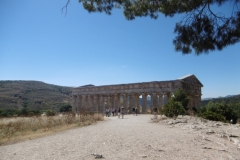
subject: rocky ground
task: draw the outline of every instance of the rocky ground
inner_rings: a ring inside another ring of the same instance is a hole
[[[118,117],[111,117],[105,118],[106,120],[90,126],[74,129],[49,136],[17,143],[12,145],[0,146],[0,159],[3,160],[41,159],[46,160],[64,160],[68,159],[79,160],[89,160],[98,158],[108,160],[137,160],[141,159],[150,160],[157,160],[161,159],[174,160],[182,159],[191,160],[195,159],[200,160],[240,160],[240,124],[232,125],[223,123],[204,120],[200,118],[191,117],[187,116],[181,117],[175,120],[162,118],[161,121],[154,119],[154,115],[141,115],[135,116],[131,115],[127,115],[122,119],[118,119]]]

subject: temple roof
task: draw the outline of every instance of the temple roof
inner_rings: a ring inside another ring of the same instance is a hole
[[[178,78],[178,80],[182,81],[182,82],[194,84],[201,85],[202,88],[203,86],[201,82],[200,82],[194,74],[191,74]]]

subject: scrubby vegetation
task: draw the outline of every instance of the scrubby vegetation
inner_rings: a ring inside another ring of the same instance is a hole
[[[29,139],[41,136],[55,132],[64,130],[76,127],[88,125],[95,123],[96,121],[100,121],[104,119],[102,114],[96,114],[88,112],[83,112],[82,111],[80,115],[75,115],[75,113],[71,112],[69,112],[64,114],[52,116],[42,116],[24,117],[6,118],[2,118],[0,122],[0,145],[3,144],[20,141],[21,140]]]
[[[200,116],[207,119],[212,120],[220,121],[224,122],[228,122],[232,119],[233,119],[233,123],[236,123],[239,118],[240,120],[240,95],[234,95],[236,96],[231,96],[216,98],[208,100],[203,100],[202,103],[202,107],[199,108],[197,112],[198,116]]]
[[[188,98],[186,94],[182,89],[178,89],[174,94],[174,95],[164,107],[161,112],[163,114],[165,114],[165,116],[170,117],[174,117],[176,118],[180,113],[181,115],[185,114],[188,109],[188,104],[190,99]]]
[[[197,115],[203,118],[216,121],[229,122],[230,122],[231,118],[233,121],[233,123],[236,123],[238,119],[239,118],[240,118],[237,112],[237,110],[233,109],[235,108],[227,104],[223,101],[224,102],[215,102],[215,103],[210,101],[207,105],[200,107],[197,112]]]
[[[205,119],[217,121],[227,122],[228,124],[232,119],[234,124],[235,123],[236,123],[240,117],[240,99],[236,98],[239,96],[236,96],[229,99],[233,99],[231,100],[228,99],[230,98],[225,98],[226,102],[221,97],[221,102],[216,99],[215,98],[215,102],[213,101],[208,101],[208,103],[202,103],[205,104],[205,105],[197,109],[194,107],[190,112],[188,107],[189,99],[186,94],[181,88],[174,93],[174,95],[164,107],[161,113],[168,117],[172,118],[176,118],[179,115],[183,115],[187,113],[195,112],[196,115]]]
[[[15,117],[19,116],[23,117],[32,116],[37,116],[41,114],[42,113],[38,110],[33,110],[26,108],[22,108],[21,110],[15,109],[0,109],[0,117]]]
[[[67,112],[72,111],[72,106],[70,105],[64,105],[60,107],[60,112]]]
[[[53,116],[60,111],[61,112],[70,112],[72,110],[72,106],[70,105],[62,105],[58,111],[50,110],[52,109],[44,110],[38,110],[30,109],[28,108],[28,104],[29,103],[25,102],[21,105],[24,106],[20,109],[0,109],[0,118],[3,117],[27,117],[38,116],[42,114],[43,113],[47,115],[45,116]]]

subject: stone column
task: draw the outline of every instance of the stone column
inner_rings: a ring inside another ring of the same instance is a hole
[[[90,98],[90,109],[93,113],[94,111],[94,95],[91,95]]]
[[[113,100],[112,95],[108,95],[108,99],[107,106],[109,109],[113,107],[112,106],[113,102],[112,104]]]
[[[82,96],[80,94],[78,97],[78,112],[79,114],[82,107]]]
[[[140,110],[139,105],[139,94],[137,93],[134,95],[135,99],[135,107],[137,107],[139,113]]]
[[[93,95],[93,112],[96,112],[94,113],[98,112],[98,95]]]
[[[117,94],[114,94],[113,97],[113,109],[116,109],[117,107]]]
[[[134,104],[135,106],[135,101],[134,97],[135,99],[134,94],[132,94],[129,96],[130,100],[129,111],[129,113],[133,113],[132,112],[133,107],[135,107]]]
[[[108,99],[107,101],[107,95],[103,95],[103,112],[105,113],[107,107],[107,103]]]
[[[157,94],[156,93],[152,93],[152,101],[153,99],[152,106],[153,108],[158,107],[157,102]]]
[[[93,100],[92,95],[88,95],[88,107],[87,105],[88,111],[93,111],[92,108]]]
[[[104,99],[103,95],[100,95],[99,98],[99,113],[104,113],[105,112],[104,105]]]
[[[88,95],[85,95],[84,106],[84,110],[87,111],[88,109]]]
[[[142,95],[142,113],[145,114],[147,113],[147,95],[148,94],[144,93]]]
[[[164,105],[166,105],[168,103],[169,99],[169,93],[165,94],[164,95]]]
[[[197,108],[201,107],[201,95],[197,95]]]
[[[117,110],[120,106],[121,108],[121,102],[120,104],[121,98],[121,94],[117,94],[117,104],[116,108]]]
[[[81,103],[81,107],[80,112],[84,110],[85,110],[85,108],[86,96],[84,95],[80,96],[82,97]]]
[[[151,111],[152,111],[153,103],[153,94],[150,94],[151,98],[150,107],[149,107]],[[152,112],[151,112],[151,113],[152,113]]]
[[[161,94],[159,94],[159,107],[162,108],[163,106],[163,95]]]
[[[125,109],[126,115],[128,112],[128,94],[123,94],[123,106]]]
[[[109,107],[110,100],[109,95],[106,95],[106,108],[108,108],[109,110],[110,106]]]
[[[76,100],[77,98],[74,94],[73,98],[73,102],[72,107],[73,105],[72,110],[74,112],[76,112]]]
[[[80,95],[77,95],[76,98],[76,112],[74,112],[78,114],[79,112],[79,97],[78,96]]]

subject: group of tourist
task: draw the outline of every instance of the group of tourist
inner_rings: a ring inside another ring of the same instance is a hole
[[[133,107],[132,110],[133,116],[135,113],[136,117],[138,113],[138,108],[137,107]]]
[[[108,117],[113,116],[117,114],[118,116],[119,119],[121,115],[123,120],[123,118],[125,113],[124,108],[125,107],[121,107],[121,109],[119,106],[118,110],[117,110],[113,108],[106,108],[106,117]]]

